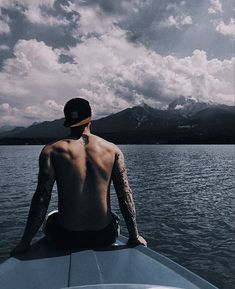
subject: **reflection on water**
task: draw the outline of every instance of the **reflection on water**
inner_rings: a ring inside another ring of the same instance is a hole
[[[137,212],[137,219],[140,233],[147,239],[149,247],[165,255],[203,277],[220,288],[227,289],[233,289],[235,282],[235,197],[234,190],[235,186],[234,171],[234,146],[229,145],[126,145],[120,146],[125,154],[130,184],[133,191]],[[24,228],[31,198],[36,186],[38,167],[37,161],[41,146],[0,146],[0,230],[1,234],[0,243],[0,257],[6,257],[6,253],[16,244],[20,237]],[[117,198],[112,188],[112,203],[114,210],[118,212]],[[50,209],[56,208],[57,199],[55,186]],[[127,234],[123,221],[122,234]],[[40,232],[37,237],[41,236]]]

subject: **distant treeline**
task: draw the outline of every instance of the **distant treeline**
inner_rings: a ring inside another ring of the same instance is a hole
[[[205,134],[192,131],[190,132],[183,130],[179,132],[173,132],[172,134],[162,133],[145,132],[139,133],[133,132],[111,133],[97,133],[97,135],[103,138],[116,144],[235,144],[235,135],[227,134],[225,132],[209,134],[207,133]],[[0,145],[44,145],[55,141],[59,139],[51,138],[6,138],[8,137],[0,139]]]

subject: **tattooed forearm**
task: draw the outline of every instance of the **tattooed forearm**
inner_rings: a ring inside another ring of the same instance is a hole
[[[25,230],[22,239],[21,239],[23,243],[30,243],[32,239],[39,229],[44,221],[49,204],[51,198],[51,194],[53,186],[55,179],[54,170],[50,158],[50,154],[42,150],[39,160],[39,168],[38,183],[36,191],[32,199],[27,222]]]
[[[112,176],[115,189],[116,190],[119,202],[120,209],[125,220],[129,234],[130,238],[136,238],[138,235],[138,231],[136,221],[136,215],[135,206],[132,195],[132,192],[129,186],[128,181],[127,173],[124,160],[123,154],[119,150],[116,155],[115,161],[113,169],[113,174]]]
[[[138,231],[136,222],[136,218],[135,207],[131,193],[127,193],[125,197],[124,196],[118,197],[120,209],[125,220],[129,234],[130,238],[136,238],[138,235]]]
[[[41,194],[40,192],[39,194],[36,192],[32,200],[30,209],[26,226],[22,239],[22,241],[27,242],[25,243],[30,243],[30,242],[41,226],[45,218],[48,207],[50,201],[51,195],[47,190],[45,187]]]

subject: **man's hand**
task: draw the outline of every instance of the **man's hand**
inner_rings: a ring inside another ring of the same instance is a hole
[[[17,254],[23,253],[29,250],[30,246],[30,243],[21,241],[10,253],[11,256],[13,256]]]
[[[147,247],[147,243],[146,240],[141,236],[136,237],[135,239],[129,238],[128,242],[127,243],[128,245],[133,246],[142,245],[146,247]]]

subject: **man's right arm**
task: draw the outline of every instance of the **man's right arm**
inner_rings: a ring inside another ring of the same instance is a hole
[[[31,205],[25,230],[22,238],[19,244],[12,250],[11,255],[13,255],[17,253],[21,253],[29,249],[30,243],[32,239],[39,229],[44,221],[49,204],[51,197],[52,190],[55,179],[55,174],[53,165],[51,159],[50,153],[48,147],[45,147],[42,151],[39,158],[39,171],[37,188],[32,199]]]
[[[137,243],[141,244],[146,245],[146,241],[141,237],[139,236],[136,221],[136,214],[134,201],[132,196],[132,192],[129,186],[126,168],[123,154],[120,149],[117,148],[115,154],[115,159],[112,174],[112,178],[113,182],[117,195],[119,203],[119,206],[126,223],[129,234],[129,243]]]

